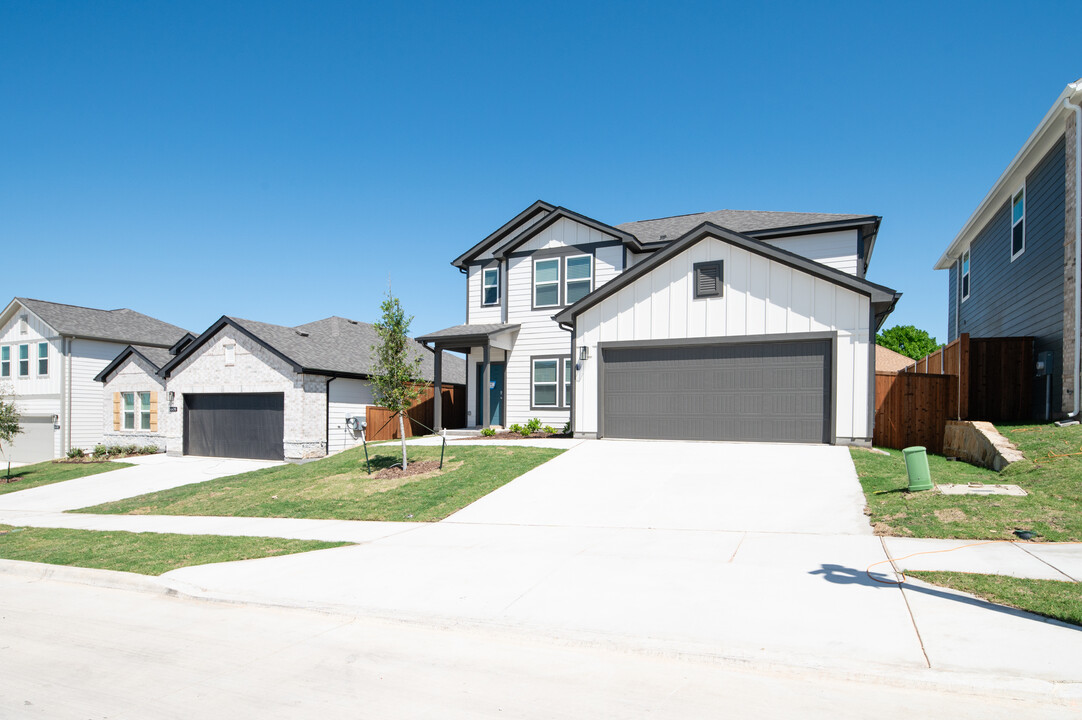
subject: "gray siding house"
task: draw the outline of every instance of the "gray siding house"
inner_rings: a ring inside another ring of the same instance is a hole
[[[1079,279],[1075,271],[1078,237],[1079,104],[1082,100],[1082,81],[1067,86],[934,266],[949,273],[948,306],[948,337],[951,342],[964,332],[975,338],[1034,336],[1034,353],[1052,353],[1050,393],[1046,378],[1033,375],[1033,417],[1041,418],[1048,407],[1053,418],[1079,413],[1076,392],[1079,364],[1076,350],[1079,330],[1076,300]]]

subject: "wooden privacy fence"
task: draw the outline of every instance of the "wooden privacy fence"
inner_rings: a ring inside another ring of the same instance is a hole
[[[423,388],[421,393],[407,412],[407,420],[405,427],[407,437],[431,434],[430,428],[434,427],[434,386],[428,385]],[[368,441],[390,440],[399,438],[399,424],[395,412],[376,406],[367,406],[366,411],[366,437]],[[443,386],[442,391],[442,423],[445,428],[460,428],[465,426],[466,396],[465,388],[458,386]]]
[[[957,397],[957,377],[952,375],[905,372],[896,374],[876,373],[875,413],[873,445],[900,449],[916,445],[927,447],[928,452],[942,454],[946,422],[951,419],[950,410]]]

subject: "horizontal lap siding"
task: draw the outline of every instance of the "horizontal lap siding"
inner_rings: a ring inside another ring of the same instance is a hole
[[[502,309],[501,304],[487,306],[481,306],[483,274],[484,264],[475,264],[468,267],[468,302],[467,323],[478,324],[502,323]],[[505,278],[500,278],[501,285],[505,285]],[[501,303],[503,302],[503,288],[501,288]],[[497,265],[489,264],[489,267],[498,267]]]
[[[346,427],[346,418],[356,416],[366,418],[366,408],[374,403],[370,383],[365,380],[342,378],[336,378],[327,385],[328,401],[328,452],[337,452],[354,446],[362,442],[363,437],[360,432],[354,432]]]
[[[802,256],[852,275],[858,275],[858,261],[857,254],[858,230],[846,230],[791,237],[764,240],[765,243]]]
[[[88,450],[103,441],[103,385],[93,379],[127,346],[122,344],[76,339],[72,341],[71,374],[70,382],[71,394],[71,447]]]
[[[974,338],[1021,336],[1031,335],[1037,338],[1035,352],[1052,351],[1055,357],[1052,396],[1052,412],[1060,410],[1062,377],[1064,237],[1065,225],[1065,142],[1061,139],[1028,177],[1026,182],[1025,251],[1011,262],[1010,200],[1006,201],[971,245],[971,296],[961,303],[960,330]],[[1042,386],[1033,394],[1043,413],[1044,394]],[[957,292],[957,273],[951,271],[951,293]]]

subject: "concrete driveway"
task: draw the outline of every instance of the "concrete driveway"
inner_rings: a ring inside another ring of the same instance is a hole
[[[865,501],[847,448],[812,445],[713,443],[603,440],[584,442],[448,518],[445,522],[616,528],[637,528],[872,535],[872,530],[863,512]]]

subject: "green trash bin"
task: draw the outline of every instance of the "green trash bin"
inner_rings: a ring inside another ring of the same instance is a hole
[[[934,487],[931,477],[925,447],[921,446],[913,446],[902,450],[909,482],[908,488],[910,492],[930,490]]]

